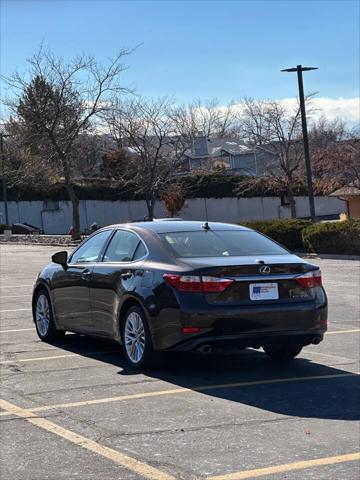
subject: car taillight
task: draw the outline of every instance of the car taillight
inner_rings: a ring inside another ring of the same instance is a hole
[[[209,276],[201,276],[202,280],[203,290],[205,292],[222,292],[227,288],[233,283],[233,280],[229,279],[213,277]]]
[[[223,292],[234,280],[215,277],[207,276],[194,276],[190,275],[168,274],[164,274],[163,277],[167,283],[175,288],[180,291],[210,293]]]
[[[320,269],[318,270],[314,270],[306,273],[300,276],[296,277],[296,280],[302,287],[307,288],[311,288],[315,287],[322,286],[322,282],[321,271]]]

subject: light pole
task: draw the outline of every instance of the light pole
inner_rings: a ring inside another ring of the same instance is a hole
[[[2,186],[3,196],[5,215],[5,230],[8,228],[9,224],[8,210],[7,197],[7,188],[5,172],[5,160],[4,149],[3,140],[4,134],[0,132],[0,150],[2,169]]]
[[[310,213],[311,220],[315,222],[315,209],[313,188],[312,179],[312,173],[310,157],[308,136],[307,127],[304,92],[302,71],[316,70],[318,67],[304,67],[301,65],[297,65],[297,67],[285,69],[281,70],[281,72],[297,72],[299,94],[301,114],[302,124],[303,137],[304,151],[306,171],[307,179],[308,193]]]

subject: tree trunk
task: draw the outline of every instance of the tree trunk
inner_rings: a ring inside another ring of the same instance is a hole
[[[148,211],[148,215],[147,217],[148,221],[153,221],[154,217],[154,211],[156,199],[152,198],[146,198],[146,202]]]
[[[75,192],[73,185],[69,184],[65,186],[72,204],[72,240],[79,240],[81,239],[80,230],[80,218],[79,205],[80,203],[78,198]]]
[[[289,191],[287,195],[289,202],[290,208],[291,218],[297,218],[296,205],[295,199],[293,194],[292,191]]]

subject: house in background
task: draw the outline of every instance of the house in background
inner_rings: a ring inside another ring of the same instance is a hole
[[[273,145],[255,146],[250,145],[241,140],[230,138],[209,137],[199,134],[192,138],[190,147],[185,150],[178,171],[178,175],[185,175],[197,172],[209,172],[218,168],[222,169],[230,174],[249,176],[254,176],[270,174],[276,169],[277,155]],[[93,145],[88,146],[82,159],[79,158],[79,170],[83,177],[101,176],[104,154],[120,148],[124,150],[130,155],[137,156],[137,152],[130,146],[127,138],[122,138],[120,146],[110,135],[103,134],[92,138]],[[168,150],[169,159],[174,154],[172,141],[164,143],[162,148]],[[151,142],[151,135],[148,140]]]
[[[234,174],[253,176],[262,175],[267,172],[276,159],[276,154],[265,147],[247,145],[243,141],[232,138],[209,138],[204,135],[199,135],[193,138],[191,148],[185,151],[182,170],[189,172],[199,170],[212,170],[218,168],[222,168]]]

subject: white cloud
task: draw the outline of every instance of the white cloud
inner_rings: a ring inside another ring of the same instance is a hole
[[[339,119],[344,122],[347,126],[351,128],[360,124],[360,97],[346,98],[340,97],[336,98],[324,97],[313,97],[311,100],[311,104],[307,108],[307,113],[308,123],[316,122],[318,120],[323,116],[329,121]],[[289,113],[293,113],[298,107],[298,100],[297,97],[278,99]],[[235,112],[241,113],[243,107],[241,103],[236,103],[232,106]],[[218,106],[219,110],[225,112],[227,106]],[[264,101],[272,101],[267,99]]]
[[[317,120],[323,115],[327,120],[331,121],[336,119],[340,119],[350,126],[353,126],[359,123],[360,119],[360,97],[344,98],[314,97],[311,101],[311,107],[312,111],[309,115],[309,119],[313,121]],[[280,100],[288,110],[292,110],[297,104],[297,98],[286,98]]]

